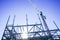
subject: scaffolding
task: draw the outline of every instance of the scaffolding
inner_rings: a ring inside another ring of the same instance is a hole
[[[52,30],[49,30],[49,29],[45,20],[47,18],[43,15],[42,11],[40,11],[40,15],[38,14],[37,13],[40,23],[40,24],[34,23],[36,24],[28,24],[28,18],[26,14],[26,24],[28,25],[14,25],[15,17],[14,15],[14,17],[12,25],[8,25],[8,24],[10,17],[10,15],[8,18],[4,32],[2,36],[2,39],[0,40],[60,40],[60,34],[58,34],[60,31],[60,30],[56,24],[54,20],[53,22],[57,28]],[[41,20],[42,18],[43,23],[41,22]],[[18,28],[20,31],[18,33]],[[45,27],[46,30],[43,29]],[[43,24],[44,24],[44,27],[42,25]],[[41,17],[41,19],[39,18]],[[25,30],[26,30],[26,31],[25,32]],[[24,36],[25,36],[25,37],[24,38]]]

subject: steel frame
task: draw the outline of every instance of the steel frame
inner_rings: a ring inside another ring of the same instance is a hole
[[[49,40],[50,39],[51,40],[50,38],[52,37],[53,38],[53,40],[60,40],[60,34],[57,33],[60,33],[60,29],[57,28],[57,29],[49,30],[49,29],[48,30],[44,30],[43,25],[42,25],[42,22],[40,21],[40,24],[29,24],[27,23],[27,25],[14,25],[14,21],[15,21],[15,15],[13,20],[13,24],[12,25],[8,25],[9,19],[10,19],[10,15],[7,21],[7,23],[3,35],[2,35],[2,39],[1,40]],[[21,34],[22,34],[22,29],[26,27],[27,28],[27,33],[26,34],[28,34],[28,38],[27,39],[24,39],[21,37]],[[17,30],[16,29],[19,29],[20,32],[17,32]],[[58,27],[54,21],[54,24]],[[40,20],[39,15],[38,15],[39,20]],[[27,19],[27,20],[29,20]],[[52,36],[50,37],[50,36]],[[26,16],[27,17],[27,16]],[[27,21],[28,22],[28,21]],[[46,24],[46,23],[45,23]],[[28,27],[28,28],[27,27]]]

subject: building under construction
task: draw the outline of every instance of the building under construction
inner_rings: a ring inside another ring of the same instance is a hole
[[[47,23],[46,23],[45,19],[47,18],[43,14],[42,11],[40,11],[40,14],[37,14],[38,15],[38,18],[40,22],[40,24],[35,23],[35,24],[28,24],[28,19],[26,14],[26,22],[27,22],[27,25],[14,25],[14,21],[15,21],[15,16],[14,17],[12,25],[8,25],[8,23],[10,18],[10,15],[7,21],[6,26],[3,34],[1,40],[60,40],[60,34],[58,34],[60,32],[60,30],[54,21],[53,22],[55,24],[56,27],[56,29],[53,29],[53,30],[49,30]],[[17,31],[19,29],[19,32]],[[43,22],[41,22],[42,20]],[[43,25],[45,26],[43,27]],[[44,28],[45,27],[45,29]],[[45,30],[45,29],[47,29]],[[25,31],[25,30],[27,30]],[[24,37],[24,36],[26,36]]]

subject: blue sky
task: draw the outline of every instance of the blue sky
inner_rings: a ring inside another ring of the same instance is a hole
[[[9,15],[11,16],[11,18],[9,22],[9,24],[12,24],[12,20],[14,15],[16,15],[15,25],[19,24],[18,25],[26,24],[26,13],[28,16],[28,24],[39,23],[39,22],[38,18],[37,13],[40,13],[36,10],[39,10],[43,12],[43,13],[46,17],[47,18],[46,21],[49,27],[49,29],[51,29],[56,28],[53,23],[53,20],[55,20],[55,22],[56,22],[58,26],[60,26],[60,0],[0,0],[0,40],[3,34],[4,29]],[[60,28],[60,27],[59,27],[59,28]]]

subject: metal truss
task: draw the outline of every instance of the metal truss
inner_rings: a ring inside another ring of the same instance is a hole
[[[45,31],[43,26],[40,20],[40,24],[35,23],[35,24],[29,24],[27,23],[27,25],[14,25],[15,17],[14,15],[13,24],[12,25],[8,25],[8,22],[9,22],[10,16],[9,17],[7,21],[7,23],[5,28],[4,33],[3,32],[2,39],[1,40],[52,40],[53,39],[53,40],[60,40],[60,34],[59,33],[60,33],[60,30],[56,24],[56,23],[54,22],[55,25],[57,26],[57,29],[50,30],[46,28],[46,30]],[[24,35],[22,36],[23,32],[26,31],[25,34],[27,34],[27,38],[23,38],[24,37]],[[39,18],[39,15],[38,15],[39,20],[41,19]],[[46,26],[46,22],[45,22],[45,26]],[[43,17],[42,13],[41,15]],[[44,19],[43,20],[44,21]],[[25,29],[25,28],[27,28]],[[28,20],[28,19],[27,20]],[[27,29],[27,30],[26,30]]]

